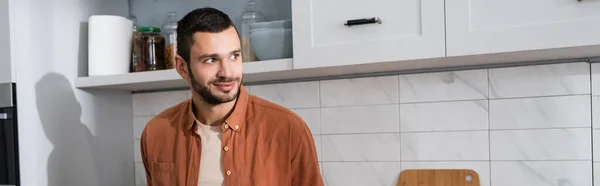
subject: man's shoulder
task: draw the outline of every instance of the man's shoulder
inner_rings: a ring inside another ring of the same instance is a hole
[[[163,133],[170,130],[177,130],[179,123],[181,123],[182,116],[184,115],[189,103],[189,100],[186,100],[179,103],[164,110],[149,120],[144,128],[144,132],[148,135],[152,135],[152,136]]]

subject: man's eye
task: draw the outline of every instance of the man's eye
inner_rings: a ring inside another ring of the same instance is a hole
[[[210,58],[206,60],[205,59],[205,63],[214,63],[216,59],[214,58]]]
[[[235,59],[239,57],[241,55],[239,54],[233,54],[231,57],[231,59]]]

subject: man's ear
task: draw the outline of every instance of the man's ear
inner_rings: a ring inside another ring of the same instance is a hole
[[[183,79],[188,80],[189,80],[189,70],[191,69],[188,69],[187,61],[184,60],[180,55],[176,55],[176,60],[175,68],[178,73]]]

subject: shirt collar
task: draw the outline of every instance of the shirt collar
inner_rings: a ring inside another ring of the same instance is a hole
[[[244,128],[246,124],[246,114],[249,96],[243,84],[240,88],[238,97],[233,111],[221,126],[223,131],[228,130],[232,130],[238,132]],[[196,120],[195,116],[193,112],[193,100],[189,98],[187,106],[187,111],[183,112],[188,116],[183,116],[189,119],[185,122],[185,126],[187,130],[192,130],[192,132],[197,130]]]

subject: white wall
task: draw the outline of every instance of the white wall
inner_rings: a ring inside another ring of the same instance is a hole
[[[394,185],[401,171],[410,168],[469,168],[478,172],[484,186],[588,186],[592,185],[592,165],[600,169],[600,152],[592,153],[599,150],[600,137],[594,137],[600,128],[596,118],[600,117],[600,108],[596,108],[600,102],[600,64],[574,63],[473,70],[318,81],[249,86],[250,93],[275,102],[293,110],[305,119],[314,135],[325,181],[328,186],[351,186]],[[136,185],[144,185],[143,165],[139,161],[139,135],[147,120],[164,109],[190,97],[189,90],[134,94],[134,143],[136,155]]]
[[[14,82],[13,66],[10,60],[11,53],[10,44],[10,30],[9,23],[10,21],[8,4],[9,0],[0,0],[0,83],[9,82]]]
[[[37,0],[10,0],[12,60],[16,66],[16,73],[19,121],[19,140],[22,186],[75,186],[84,185],[88,186],[133,185],[134,177],[133,153],[129,144],[132,131],[131,126],[127,124],[132,122],[131,95],[127,92],[118,92],[102,91],[86,92],[73,88],[73,81],[75,77],[86,75],[87,69],[87,18],[93,14],[113,14],[127,16],[128,8],[126,0],[97,1],[87,0],[63,0],[59,1]]]

